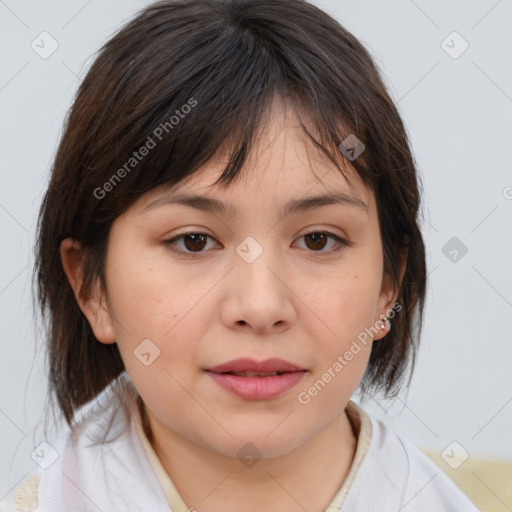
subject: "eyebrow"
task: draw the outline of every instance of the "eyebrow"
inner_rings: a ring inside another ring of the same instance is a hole
[[[144,208],[144,211],[171,204],[178,204],[188,206],[209,213],[213,213],[228,216],[236,216],[239,212],[237,207],[230,203],[225,203],[217,199],[206,196],[181,194],[174,196],[167,196],[159,198],[153,201]],[[338,204],[355,208],[368,213],[368,206],[358,198],[341,192],[329,193],[291,200],[283,206],[280,212],[281,217],[293,212],[303,212],[327,205]]]

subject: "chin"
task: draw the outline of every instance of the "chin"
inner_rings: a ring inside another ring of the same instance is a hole
[[[291,451],[302,443],[299,439],[289,439],[290,429],[283,429],[283,432],[272,431],[276,426],[275,422],[272,427],[261,429],[254,429],[254,426],[249,426],[245,429],[235,429],[224,424],[225,428],[233,437],[231,437],[223,432],[214,438],[203,439],[204,447],[225,457],[236,458],[244,463],[244,460],[252,461],[261,459],[262,457],[269,458],[281,456]],[[250,468],[250,462],[246,464]]]

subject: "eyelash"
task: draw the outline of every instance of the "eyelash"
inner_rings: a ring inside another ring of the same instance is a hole
[[[338,243],[337,247],[328,251],[316,251],[310,250],[307,252],[329,255],[337,254],[349,247],[352,247],[354,244],[328,231],[313,231],[306,233],[298,238],[303,238],[312,234],[320,234],[327,235],[327,237],[333,239]],[[201,232],[191,231],[179,235],[170,239],[162,241],[174,252],[193,258],[198,257],[206,251],[196,251],[196,252],[178,249],[174,246],[175,242],[189,235],[202,235],[212,239],[214,238],[209,235]]]

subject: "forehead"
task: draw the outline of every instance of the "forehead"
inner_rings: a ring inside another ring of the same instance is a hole
[[[165,185],[154,190],[147,196],[144,202],[146,206],[157,200],[160,195],[197,195],[213,197],[231,206],[230,213],[235,214],[244,209],[248,199],[253,203],[259,203],[280,205],[293,199],[335,192],[344,195],[349,199],[345,204],[358,202],[367,205],[367,212],[372,208],[373,194],[363,182],[356,171],[340,153],[334,155],[343,172],[311,140],[303,130],[304,119],[297,117],[296,111],[277,99],[273,104],[267,123],[256,138],[244,166],[235,180],[226,187],[216,183],[228,162],[230,148],[223,148],[193,174],[171,187]]]

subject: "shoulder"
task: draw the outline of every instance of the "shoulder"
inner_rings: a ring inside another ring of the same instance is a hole
[[[74,481],[85,485],[96,478],[100,479],[104,472],[104,459],[107,452],[125,449],[131,440],[130,435],[131,416],[121,406],[116,395],[110,392],[110,386],[93,401],[80,409],[76,415],[77,420],[73,428],[59,434],[51,444],[56,456],[49,464],[31,473],[19,483],[0,502],[0,512],[34,512],[42,510],[55,510],[54,500],[74,493]],[[126,461],[119,460],[121,465]],[[132,456],[131,463],[135,463]],[[65,506],[59,510],[66,510]],[[114,456],[113,461],[118,461]]]
[[[36,471],[27,477],[13,489],[0,505],[0,512],[32,512],[36,510],[38,506],[38,489],[41,477],[41,471]]]
[[[360,466],[347,500],[350,504],[343,508],[343,512],[349,512],[357,510],[373,509],[378,503],[380,512],[401,510],[401,512],[422,512],[426,510],[436,510],[436,512],[478,512],[478,510],[460,489],[424,454],[403,436],[398,433],[390,426],[380,420],[369,415],[372,427],[372,435],[368,451]]]
[[[407,483],[403,502],[404,512],[409,512],[434,509],[450,512],[478,512],[477,508],[469,499],[456,485],[436,464],[405,438],[395,433],[396,437],[407,457],[408,465]]]

